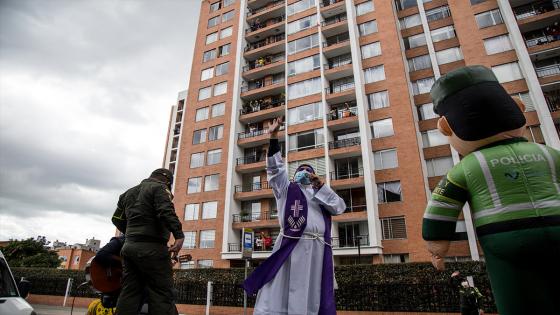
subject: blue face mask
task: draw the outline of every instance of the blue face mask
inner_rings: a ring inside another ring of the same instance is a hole
[[[294,177],[294,181],[301,184],[305,185],[309,185],[311,184],[310,175],[307,171],[303,170],[296,172],[295,176]]]

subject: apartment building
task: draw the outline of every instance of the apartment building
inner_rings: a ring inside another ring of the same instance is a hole
[[[172,105],[170,111],[170,117],[169,121],[165,148],[162,166],[169,169],[175,176],[177,167],[177,161],[181,140],[183,118],[183,114],[186,106],[187,90],[185,90],[178,93],[177,101],[176,104]]]
[[[527,139],[559,148],[560,92],[560,31],[554,22],[560,20],[559,1],[479,0],[203,0],[188,93],[182,113],[182,126],[176,163],[175,205],[186,235],[185,251],[193,255],[193,261],[181,268],[242,266],[240,239],[243,228],[252,228],[257,234],[253,256],[255,262],[270,256],[271,246],[262,240],[275,239],[279,232],[276,204],[266,179],[265,159],[268,142],[267,125],[276,117],[284,116],[286,123],[280,139],[290,174],[301,163],[310,163],[325,180],[347,203],[346,213],[333,218],[333,252],[336,264],[413,262],[430,260],[421,237],[421,220],[430,192],[441,178],[460,158],[438,131],[429,92],[435,80],[449,71],[467,65],[481,64],[491,68],[509,93],[523,99],[527,106]],[[456,241],[452,243],[449,260],[481,259],[469,214],[467,210],[457,225]]]

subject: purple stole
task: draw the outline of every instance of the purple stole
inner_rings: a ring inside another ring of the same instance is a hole
[[[248,295],[254,295],[267,283],[273,279],[278,271],[287,259],[302,236],[307,224],[308,205],[305,195],[297,184],[293,182],[289,184],[284,214],[284,219],[283,234],[290,237],[282,237],[282,242],[280,248],[267,259],[258,266],[244,282],[243,287]],[[319,315],[327,315],[336,314],[336,307],[334,299],[332,250],[331,246],[325,245],[323,259],[321,287],[321,299],[319,311]],[[325,229],[324,240],[327,244],[331,244],[331,215],[320,205],[325,225]],[[290,238],[294,237],[298,239]]]

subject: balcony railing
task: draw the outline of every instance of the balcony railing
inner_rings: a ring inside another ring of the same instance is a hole
[[[359,243],[360,246],[369,246],[369,238],[367,234],[365,235],[361,235],[351,236],[344,238],[337,237],[333,237],[331,241],[332,243],[332,248],[357,248]]]
[[[327,7],[334,4],[344,1],[345,0],[321,0],[320,3],[320,7]]]
[[[354,82],[348,82],[346,83],[335,85],[325,88],[326,94],[334,94],[343,92],[347,90],[353,89],[355,86]]]
[[[540,45],[542,45],[554,42],[558,40],[559,39],[555,39],[552,35],[545,35],[538,37],[525,40],[526,44],[526,45],[528,48]]]
[[[255,155],[251,155],[243,157],[237,158],[237,165],[243,165],[252,164],[264,161],[265,160],[264,155],[264,153],[260,153],[262,154]]]
[[[334,39],[326,39],[328,40],[323,42],[323,46],[324,48],[343,43],[349,42],[349,37],[347,36],[343,37]]]
[[[560,91],[556,90],[557,91],[548,92],[544,95],[550,112],[553,112],[560,111]]]
[[[257,243],[256,238],[253,244],[253,252],[271,252],[274,246],[275,240],[273,239],[272,243],[270,246],[264,247],[262,243],[260,244]],[[229,252],[241,252],[242,247],[240,243],[228,243],[228,246]]]
[[[244,115],[260,111],[260,110],[264,110],[281,106],[285,105],[285,101],[282,99],[279,100],[275,100],[268,102],[263,101],[261,100],[257,100],[249,102],[249,104],[244,104],[242,109],[240,109],[240,115]]]
[[[549,76],[560,75],[560,64],[555,64],[553,65],[552,65],[536,68],[536,73],[539,78],[547,77]]]
[[[271,36],[262,41],[257,42],[253,44],[248,44],[245,48],[245,52],[247,52],[260,48],[279,42],[285,39],[285,35],[284,34],[280,34],[280,35]]]
[[[239,140],[249,138],[260,136],[265,134],[268,133],[268,129],[261,129],[259,130],[257,129],[246,132],[242,132],[238,133],[238,138]]]
[[[367,211],[367,207],[366,204],[362,204],[364,205],[353,205],[347,206],[344,213],[362,212]],[[365,201],[365,197],[363,197],[364,199],[364,203]]]
[[[254,69],[263,67],[272,64],[284,61],[285,57],[285,55],[281,54],[282,55],[270,56],[262,57],[252,62],[251,62],[247,65],[243,66],[243,72],[249,71]]]
[[[350,117],[357,116],[357,107],[351,107],[347,109],[337,109],[331,110],[331,114],[330,112],[328,118],[331,122],[333,120],[337,120]]]
[[[326,19],[325,21],[321,22],[321,26],[325,27],[326,26],[338,23],[339,22],[346,21],[347,19],[347,15],[345,14],[340,14],[342,15],[338,15],[331,18]]]
[[[339,67],[350,64],[352,64],[352,58],[351,54],[346,54],[348,55],[344,55],[329,59],[327,64],[325,64],[325,68],[327,69],[331,69]]]
[[[361,143],[361,138],[359,137],[355,137],[353,138],[337,140],[329,142],[329,149],[336,149],[354,146],[362,144]]]
[[[518,7],[513,9],[514,14],[517,20],[520,20],[532,17],[538,15],[543,14],[547,12],[555,10],[560,9],[560,3],[553,1],[543,1],[539,2],[533,3],[527,5]]]
[[[263,23],[258,23],[254,21],[251,23],[249,28],[245,29],[245,33],[248,34],[259,30],[270,26],[281,22],[285,20],[285,16],[283,14],[282,16],[274,18],[268,20]]]
[[[284,82],[284,77],[280,77],[282,78],[275,79],[259,80],[252,82],[248,84],[246,83],[245,82],[243,86],[241,86],[241,93],[259,89],[270,86],[279,84]]]
[[[265,211],[258,213],[238,214],[234,214],[233,217],[233,221],[234,223],[245,222],[251,222],[267,220],[273,220],[278,218],[278,212],[276,211],[268,212],[270,211]]]
[[[241,252],[241,244],[239,243],[228,243],[228,252]]]
[[[255,15],[273,8],[276,7],[284,5],[284,0],[281,0],[270,3],[269,5],[260,8],[254,9],[249,9],[249,12],[247,12],[247,16],[249,17]]]
[[[363,169],[364,168],[357,168],[359,169],[355,169],[343,171],[336,171],[330,172],[330,176],[331,180],[342,180],[346,179],[362,177],[364,176]]]
[[[235,193],[246,192],[261,191],[259,190],[269,189],[269,186],[267,181],[261,181],[263,182],[240,185],[236,185],[235,188]]]

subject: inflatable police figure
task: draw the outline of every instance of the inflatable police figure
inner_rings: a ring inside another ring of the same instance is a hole
[[[424,215],[422,231],[435,267],[440,270],[444,270],[444,260],[462,208],[465,202],[469,202],[478,239],[485,255],[486,265],[498,311],[501,315],[522,314],[560,314],[560,187],[558,177],[560,173],[560,152],[547,146],[529,142],[522,135],[525,129],[524,105],[518,100],[512,99],[500,84],[491,70],[482,66],[470,66],[450,72],[436,81],[431,91],[435,112],[441,116],[438,122],[438,129],[449,138],[450,145],[463,156],[461,162],[454,166],[435,188]]]

